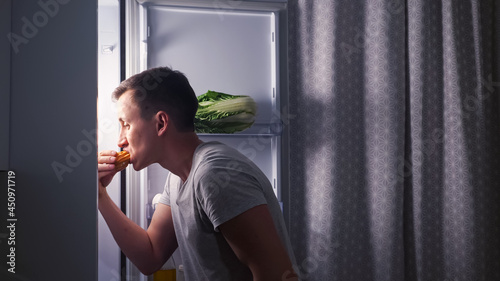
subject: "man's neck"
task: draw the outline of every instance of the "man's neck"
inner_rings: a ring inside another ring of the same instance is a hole
[[[166,169],[180,177],[184,183],[187,179],[191,169],[193,158],[194,153],[196,149],[202,142],[194,132],[188,133],[181,133],[172,138],[170,142],[166,144],[168,146],[166,150],[168,153],[168,157],[165,157],[163,161],[159,162],[161,166]]]

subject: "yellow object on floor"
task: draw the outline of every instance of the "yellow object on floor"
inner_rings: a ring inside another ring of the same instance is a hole
[[[175,269],[171,269],[169,270],[162,270],[156,271],[153,275],[153,280],[156,281],[176,281],[176,271]]]

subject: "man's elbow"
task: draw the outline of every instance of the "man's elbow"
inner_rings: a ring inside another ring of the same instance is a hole
[[[153,274],[161,268],[161,266],[157,267],[145,266],[141,266],[143,267],[138,267],[139,271],[143,274],[147,276]]]
[[[253,276],[253,280],[256,281],[280,280],[285,281],[295,281],[299,279],[291,263],[290,264],[284,263],[286,264],[274,263],[264,263],[266,264],[259,263],[255,263],[249,262],[247,265],[251,271]]]
[[[145,275],[151,275],[155,273],[156,271],[160,270],[164,263],[165,262],[148,261],[150,262],[144,262],[141,264],[135,264],[135,265],[140,272]]]

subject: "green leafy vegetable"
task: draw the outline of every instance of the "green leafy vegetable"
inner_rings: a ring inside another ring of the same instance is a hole
[[[242,95],[231,95],[213,91],[209,91],[202,95],[198,96],[199,107],[195,117],[195,131],[198,133],[225,133],[227,134],[242,131],[250,127],[254,122],[257,109],[257,106],[255,102],[251,97]]]

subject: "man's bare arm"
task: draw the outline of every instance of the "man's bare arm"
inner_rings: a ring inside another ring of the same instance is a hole
[[[109,196],[99,199],[99,209],[105,220],[115,240],[122,251],[143,274],[150,275],[160,268],[173,253],[177,247],[177,243],[173,226],[170,207],[159,203],[154,214],[150,227],[146,231],[132,221],[114,204]]]
[[[249,267],[253,275],[254,281],[285,281],[298,280],[287,252],[278,234],[267,205],[259,205],[220,225],[219,228],[240,261]]]
[[[158,204],[150,225],[147,231],[128,218],[112,200],[104,187],[109,183],[116,172],[113,165],[115,152],[111,151],[105,151],[100,153],[98,161],[99,179],[99,209],[109,228],[116,242],[123,252],[137,267],[143,274],[148,275],[153,273],[160,268],[172,254],[178,246],[174,230],[170,206],[162,204]]]

